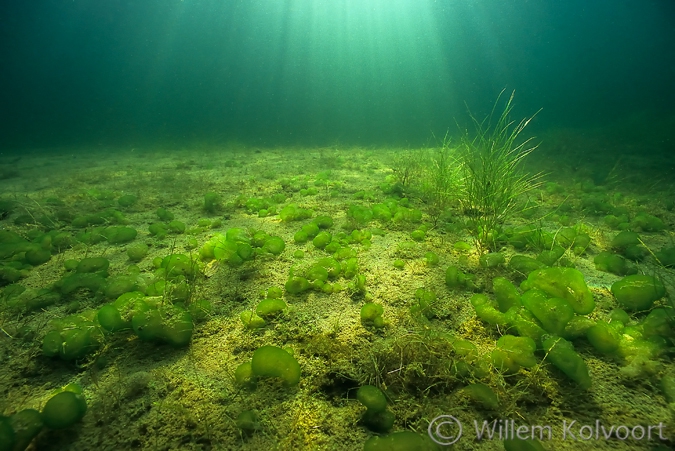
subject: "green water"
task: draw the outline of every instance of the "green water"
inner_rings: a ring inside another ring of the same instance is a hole
[[[556,6],[520,1],[338,1],[225,2],[184,0],[168,2],[47,2],[0,6],[1,85],[0,164],[0,449],[296,450],[461,449],[473,450],[580,449],[662,450],[672,448],[674,387],[672,297],[675,292],[675,198],[672,129],[672,6],[665,2],[568,2]],[[512,441],[516,432],[541,440],[539,444]]]

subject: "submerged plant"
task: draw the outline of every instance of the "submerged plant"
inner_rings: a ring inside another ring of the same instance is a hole
[[[514,94],[512,93],[497,120],[493,124],[493,119],[500,99],[504,91],[499,94],[491,113],[481,122],[471,115],[475,128],[474,134],[465,131],[458,152],[458,160],[460,173],[459,198],[464,214],[469,217],[469,231],[474,237],[481,253],[494,248],[496,236],[504,223],[508,219],[518,210],[518,198],[538,186],[540,174],[527,174],[522,169],[522,162],[538,145],[531,145],[532,137],[519,141],[520,135],[534,117],[525,118],[516,123],[510,119]]]
[[[450,139],[446,133],[441,148],[433,151],[429,155],[426,163],[424,177],[421,184],[421,193],[422,197],[428,205],[428,212],[434,225],[436,225],[442,215],[449,207],[456,195],[458,175],[458,167],[455,163],[450,145]]]

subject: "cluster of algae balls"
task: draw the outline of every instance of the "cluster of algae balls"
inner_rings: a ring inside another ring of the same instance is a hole
[[[24,409],[8,417],[0,417],[0,451],[12,451],[25,449],[30,443],[45,427],[54,430],[66,429],[80,421],[84,416],[87,410],[87,405],[80,386],[76,384],[71,384],[57,391],[45,404],[41,412],[34,409]]]

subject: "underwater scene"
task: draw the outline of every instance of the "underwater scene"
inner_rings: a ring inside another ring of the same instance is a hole
[[[675,4],[665,0],[534,2],[523,0],[252,0],[40,1],[0,5],[0,403],[0,450],[353,450],[376,451],[477,450],[513,451],[618,450],[675,450],[675,242]]]

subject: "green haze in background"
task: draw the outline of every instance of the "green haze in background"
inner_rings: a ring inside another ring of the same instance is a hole
[[[467,105],[478,117],[487,113],[501,89],[516,90],[515,115],[521,117],[543,109],[533,125],[536,130],[570,127],[602,127],[634,117],[643,118],[639,123],[648,128],[653,118],[671,116],[675,97],[675,41],[673,1],[661,0],[589,1],[465,0],[142,0],[71,1],[39,0],[4,2],[0,9],[0,54],[3,63],[0,78],[0,144],[5,149],[36,146],[173,144],[241,142],[252,145],[422,145],[467,122]]]

